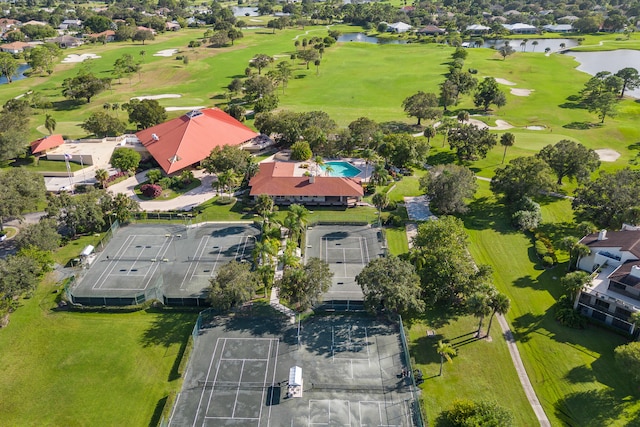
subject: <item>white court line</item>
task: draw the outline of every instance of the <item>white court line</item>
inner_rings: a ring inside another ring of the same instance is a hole
[[[205,386],[208,381],[217,350],[219,342],[220,342],[220,338],[218,338],[215,345],[214,350],[211,356],[211,359],[205,380]],[[203,385],[201,394],[200,398],[194,418],[194,421],[191,427],[195,427],[202,403],[206,389],[207,388]],[[206,411],[204,416],[206,420]],[[224,344],[223,347],[224,350]],[[216,373],[217,376],[217,370]],[[204,426],[204,420],[203,423]],[[219,368],[219,363],[218,366]]]
[[[110,264],[105,268],[96,281],[96,282],[92,287],[92,289],[101,289],[102,284],[104,284],[117,263],[117,262],[111,260],[107,260]],[[136,235],[128,235],[116,253],[116,257],[120,254],[124,246],[128,244],[128,241]],[[102,277],[106,275],[106,277]],[[108,268],[111,267],[111,269]]]
[[[239,393],[240,389],[240,386],[242,382],[242,376],[244,369],[245,362],[243,359],[242,363],[240,373],[238,380],[238,387],[236,391],[235,399],[232,412],[231,419],[235,419],[235,411],[237,406]],[[214,381],[214,385],[215,387],[215,383]]]
[[[210,406],[213,396],[214,387],[211,387],[211,391],[208,399],[207,408],[206,408],[204,416],[206,417],[209,411]],[[214,377],[213,384],[215,385],[218,376],[221,363],[221,361],[218,361],[216,371]],[[224,338],[224,343],[221,351],[221,355],[224,354],[224,350],[227,342],[227,338]],[[204,420],[203,422],[203,427],[204,425]],[[205,379],[205,383],[206,385],[206,381]],[[207,379],[208,381],[208,376]]]
[[[196,249],[194,259],[197,257],[200,258],[204,247],[206,247],[207,241],[208,243],[209,236],[203,236],[200,241]],[[197,263],[189,263],[188,267],[183,277],[180,287],[182,289],[187,281],[187,277],[191,271],[192,268],[197,268]],[[191,277],[193,277],[193,273]]]
[[[227,358],[222,358],[219,360],[226,361],[267,361],[270,359],[249,359]],[[270,345],[271,347],[271,342]]]
[[[263,386],[260,403],[260,408],[258,418],[258,427],[259,427],[261,419],[263,406],[263,402],[265,402],[265,392],[267,385],[267,379],[269,367],[269,361],[271,354],[272,344],[273,346],[273,341],[269,341],[269,347],[267,360],[264,378],[263,379]]]
[[[277,367],[277,362],[279,347],[279,338],[276,343],[275,359],[272,380],[272,385],[276,384],[275,383],[275,379]],[[269,409],[267,421],[267,427],[270,427],[271,413],[271,411],[273,404],[269,406]],[[272,395],[271,399],[272,399],[271,403],[273,403],[273,396],[274,390],[272,387]],[[258,423],[258,427],[259,427],[260,423],[260,420]]]

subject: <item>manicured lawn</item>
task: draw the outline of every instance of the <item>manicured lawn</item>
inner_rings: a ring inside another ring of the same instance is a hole
[[[519,381],[497,321],[494,320],[491,332],[492,341],[474,339],[472,335],[477,329],[477,319],[472,316],[459,316],[433,311],[425,316],[426,320],[415,323],[411,327],[409,337],[411,354],[418,368],[422,370],[426,381],[421,385],[423,402],[431,425],[441,411],[450,407],[455,399],[492,400],[511,411],[518,426],[536,426],[535,416],[527,400]],[[436,350],[439,339],[447,341],[456,348],[457,354],[451,363],[445,363],[443,376],[438,376],[440,360]],[[436,336],[426,337],[427,330],[435,330]]]
[[[178,366],[196,317],[196,314],[139,312],[125,314],[56,312],[52,285],[45,284],[11,316],[9,325],[0,331],[0,363],[4,369],[0,380],[0,417],[3,425],[20,426],[46,425],[69,426],[137,426],[156,425],[167,395],[178,391],[180,386]]]
[[[19,159],[11,163],[11,166],[16,167],[20,166],[25,167],[31,171],[38,172],[67,172],[65,161],[55,161],[43,159],[37,161],[37,163],[34,163],[25,159]],[[69,162],[69,166],[72,172],[78,171],[82,169],[81,165],[73,162]]]
[[[385,228],[385,234],[389,251],[392,255],[399,255],[408,252],[408,242],[405,227],[399,227],[397,228]]]
[[[78,257],[83,249],[88,245],[96,246],[101,240],[105,233],[97,233],[91,235],[81,236],[74,240],[69,241],[68,243],[54,252],[53,256],[56,263],[66,266],[69,262],[71,260]]]
[[[514,330],[525,366],[538,396],[553,425],[597,426],[608,425],[624,425],[639,415],[640,405],[637,400],[638,393],[627,379],[625,373],[613,361],[613,349],[626,341],[623,337],[595,326],[582,330],[569,329],[556,322],[553,316],[553,304],[562,293],[559,282],[566,269],[566,263],[546,270],[539,267],[530,239],[523,233],[513,230],[504,214],[502,206],[497,204],[488,190],[488,183],[480,182],[481,190],[469,214],[464,217],[465,226],[471,239],[471,252],[477,262],[493,265],[495,285],[511,299],[511,309],[507,317]],[[541,225],[554,241],[571,230],[572,213],[567,200],[545,201],[543,205],[543,218],[554,223]]]

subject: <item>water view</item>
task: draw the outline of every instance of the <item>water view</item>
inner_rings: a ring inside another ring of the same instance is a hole
[[[321,169],[326,172],[328,166],[330,168],[329,176],[336,177],[354,177],[360,174],[362,171],[358,168],[345,161],[334,161],[332,162],[326,162],[325,165],[321,165]]]
[[[576,68],[593,76],[600,71],[608,71],[614,73],[618,72],[621,68],[632,67],[638,69],[640,68],[640,51],[632,50],[615,50],[613,51],[587,52],[567,52],[567,55],[573,56],[581,64]],[[625,95],[640,99],[640,88],[632,91],[629,90],[625,91]]]
[[[23,73],[28,70],[30,68],[29,65],[25,64],[21,64],[12,79],[12,81],[22,80],[23,79],[27,77]],[[7,80],[5,76],[0,76],[0,84],[6,84]]]
[[[405,40],[389,39],[380,38],[367,35],[363,33],[347,33],[339,36],[337,42],[360,42],[378,44],[405,44],[408,42]]]
[[[233,7],[232,10],[235,17],[245,17],[243,16],[254,17],[259,16],[258,8],[256,7]]]
[[[510,46],[518,52],[539,52],[544,53],[546,48],[549,48],[551,52],[556,52],[562,49],[561,44],[564,44],[564,48],[568,48],[578,46],[578,40],[563,38],[561,39],[508,39],[485,40],[482,47],[487,48],[495,48],[497,49],[501,47],[508,41]],[[526,40],[526,44],[521,47],[521,43]],[[537,45],[532,44],[534,41],[538,43]]]

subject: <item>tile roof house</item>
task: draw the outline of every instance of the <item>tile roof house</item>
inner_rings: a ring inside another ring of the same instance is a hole
[[[488,32],[492,29],[489,27],[478,24],[473,24],[475,25],[470,25],[465,28],[465,31],[475,34],[480,34]]]
[[[418,34],[427,35],[436,35],[445,34],[446,30],[445,30],[434,25],[428,25],[424,27],[423,27],[418,30],[417,31]]]
[[[512,33],[517,34],[534,34],[538,32],[537,28],[532,25],[521,23],[516,23],[514,24],[502,24],[503,27],[508,30]]]
[[[631,334],[635,332],[636,326],[630,319],[632,313],[640,311],[640,230],[632,228],[609,232],[605,230],[585,236],[579,242],[590,248],[590,254],[582,257],[578,260],[577,267],[582,270],[593,273],[591,282],[583,287],[575,303],[575,307],[583,314]]]
[[[309,205],[320,205],[355,206],[365,193],[359,179],[340,177],[316,176],[294,176],[295,163],[287,162],[264,162],[259,164],[259,171],[249,182],[251,196],[256,198],[263,193],[273,197],[275,203],[287,205],[294,203]]]
[[[397,23],[392,23],[388,24],[387,31],[391,32],[400,33],[404,33],[414,28],[410,25],[403,22],[395,22]]]
[[[30,143],[31,154],[36,154],[41,153],[64,144],[64,140],[61,134],[55,134],[53,135],[49,135],[34,141]]]
[[[215,147],[227,145],[239,146],[255,138],[258,134],[218,108],[210,108],[189,112],[179,117],[140,131],[136,135],[141,143],[167,174],[173,173],[199,162],[208,156]]]
[[[573,28],[571,24],[557,24],[555,25],[545,25],[544,24],[543,29],[550,32],[561,33],[565,33],[574,32]]]
[[[115,31],[113,30],[105,30],[105,31],[98,33],[86,34],[85,37],[92,39],[97,40],[103,37],[104,37],[105,42],[113,42],[115,39]]]
[[[26,49],[35,47],[31,44],[26,42],[16,41],[11,43],[7,43],[0,45],[0,51],[15,54],[21,53]]]

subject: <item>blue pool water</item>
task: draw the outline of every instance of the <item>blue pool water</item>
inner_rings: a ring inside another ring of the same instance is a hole
[[[360,174],[361,170],[345,161],[335,161],[331,162],[326,162],[325,165],[321,166],[322,170],[325,171],[328,165],[332,169],[328,176],[339,177],[347,177],[351,178],[356,176]]]

